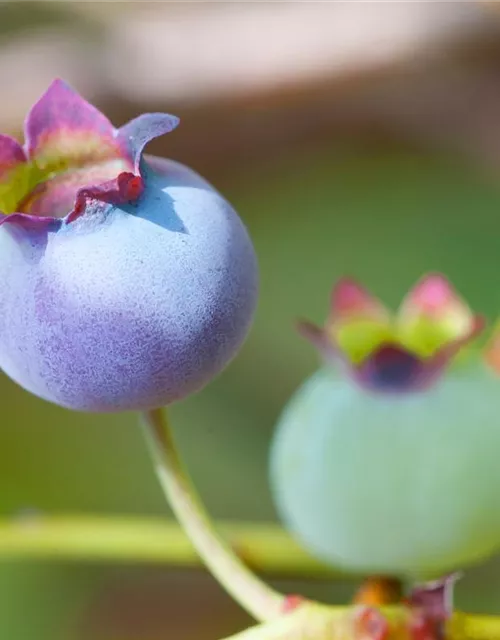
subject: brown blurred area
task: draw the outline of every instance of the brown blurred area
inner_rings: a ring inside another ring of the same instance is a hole
[[[181,116],[181,125],[174,133],[152,143],[149,152],[174,158],[195,168],[224,192],[245,183],[247,195],[254,192],[254,178],[281,167],[287,181],[301,181],[300,171],[286,176],[286,166],[338,148],[397,148],[464,153],[483,165],[486,171],[497,175],[500,159],[500,10],[493,2],[194,2],[19,2],[0,3],[0,131],[20,135],[24,114],[56,75],[62,77],[101,109],[117,126],[144,111],[166,111]],[[214,639],[238,630],[251,622],[203,572],[131,567],[92,567],[71,569],[67,567],[43,568],[43,579],[29,569],[15,575],[16,584],[33,586],[29,596],[21,587],[9,595],[41,609],[37,579],[57,598],[68,599],[35,633],[22,626],[22,613],[11,617],[10,637],[20,640],[105,640]],[[258,369],[251,353],[247,360],[249,374],[241,375],[240,396],[229,383],[213,402],[242,403],[241,413],[250,412],[249,376]],[[300,583],[279,585],[337,602],[346,599],[354,589],[354,584],[319,585]],[[262,387],[263,401],[256,415],[270,425],[284,393],[295,380]],[[257,492],[267,482],[264,453],[270,428],[262,430],[262,449],[255,473],[260,478],[252,504],[268,503],[268,496]],[[256,228],[261,211],[242,200],[236,203]],[[262,354],[277,339],[269,330],[269,336],[255,339],[255,354]],[[276,345],[276,357],[268,367],[275,373],[283,356]],[[12,391],[6,382],[0,393],[6,398]],[[18,412],[21,395],[12,405]],[[277,400],[269,398],[275,388]]]
[[[2,23],[16,26],[3,34],[0,56],[0,82],[7,90],[0,114],[1,130],[19,130],[20,118],[55,76],[62,76],[103,109],[117,125],[142,111],[166,110],[181,115],[182,127],[173,135],[154,144],[151,151],[170,155],[212,176],[232,168],[260,164],[263,159],[338,140],[338,136],[383,137],[464,147],[487,159],[496,155],[499,140],[491,138],[491,127],[500,106],[500,89],[497,81],[500,58],[500,20],[495,3],[465,2],[334,2],[330,3],[288,2],[109,2],[4,2],[0,7]]]

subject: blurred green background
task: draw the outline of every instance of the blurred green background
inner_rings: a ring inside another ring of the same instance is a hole
[[[220,518],[271,521],[276,519],[267,484],[267,452],[274,422],[291,392],[317,366],[316,354],[294,332],[295,317],[323,320],[332,283],[344,273],[356,276],[394,307],[414,281],[428,270],[443,270],[473,307],[493,320],[500,312],[499,262],[500,248],[500,45],[500,11],[473,3],[345,3],[272,6],[258,3],[180,5],[171,3],[2,3],[0,7],[0,78],[4,91],[0,107],[1,130],[18,135],[25,112],[54,76],[63,76],[119,124],[142,111],[165,110],[181,115],[182,125],[173,135],[152,145],[153,152],[187,162],[214,183],[235,206],[250,230],[260,260],[261,296],[254,327],[240,355],[211,387],[171,409],[180,445],[193,477],[213,514]],[[250,622],[204,572],[138,565],[0,559],[0,638],[23,640],[156,640],[160,638],[218,638]],[[0,381],[0,511],[5,518],[70,513],[163,516],[168,513],[155,479],[134,415],[98,416],[71,413],[37,400],[3,377]],[[458,589],[459,604],[476,611],[500,613],[500,560],[468,572]],[[299,591],[330,601],[346,600],[356,586],[354,582],[316,583],[279,583],[284,590]]]

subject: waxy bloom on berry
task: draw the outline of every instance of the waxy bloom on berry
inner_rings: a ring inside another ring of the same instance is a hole
[[[500,381],[477,349],[468,348],[468,344],[480,331],[484,322],[470,311],[442,275],[425,276],[406,297],[396,317],[354,281],[344,279],[334,288],[329,319],[323,329],[309,323],[301,323],[301,332],[317,346],[327,363],[302,386],[288,404],[279,422],[272,450],[271,469],[275,499],[286,524],[320,558],[353,571],[406,575],[420,579],[439,576],[490,555],[500,548]],[[497,361],[498,349],[488,350],[488,361]]]
[[[167,404],[199,389],[221,370],[238,349],[249,328],[257,296],[256,260],[251,242],[235,211],[214,189],[190,169],[172,161],[142,155],[144,147],[152,139],[176,128],[179,119],[166,114],[143,114],[117,130],[107,118],[60,80],[56,80],[31,110],[25,122],[25,145],[7,136],[0,136],[0,262],[4,276],[0,289],[0,367],[19,384],[38,396],[72,409],[96,411],[141,410]]]

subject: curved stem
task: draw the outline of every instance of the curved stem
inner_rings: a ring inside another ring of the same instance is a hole
[[[228,545],[220,537],[199,499],[186,474],[177,452],[165,411],[157,409],[144,413],[144,420],[147,439],[153,458],[157,475],[166,497],[179,521],[205,565],[225,590],[251,615],[259,621],[267,621],[280,615],[283,610],[284,597],[264,583],[246,567]]]

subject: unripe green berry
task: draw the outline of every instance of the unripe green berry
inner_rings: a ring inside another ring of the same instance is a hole
[[[437,576],[488,557],[500,547],[500,380],[481,360],[471,358],[459,367],[453,368],[427,390],[416,393],[391,394],[371,392],[327,366],[316,373],[292,396],[278,423],[271,454],[272,487],[277,506],[285,523],[306,547],[318,557],[334,565],[354,572],[387,573],[423,578]]]

